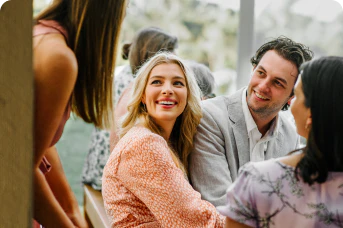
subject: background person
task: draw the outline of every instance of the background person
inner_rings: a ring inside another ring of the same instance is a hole
[[[112,87],[112,74],[114,67],[116,52],[116,45],[119,36],[121,24],[125,14],[125,9],[127,4],[125,0],[92,1],[88,0],[54,0],[50,6],[43,11],[35,18],[36,24],[33,29],[33,39],[35,86],[34,143],[34,219],[46,227],[87,227],[86,223],[79,210],[78,203],[67,181],[57,152],[54,146],[61,137],[65,123],[69,117],[71,110],[88,123],[93,123],[99,127],[109,127],[112,119]],[[35,226],[39,225],[36,221]]]
[[[193,74],[179,57],[166,53],[158,53],[139,69],[133,88],[132,97],[128,105],[128,112],[122,123],[121,138],[110,156],[109,160],[104,169],[102,194],[103,194],[105,209],[113,227],[136,227],[140,226],[159,227],[223,227],[223,219],[217,212],[214,206],[201,199],[200,194],[194,190],[188,182],[186,173],[188,156],[193,144],[193,136],[201,117],[200,100],[200,92]]]
[[[209,68],[203,64],[199,63],[195,61],[188,60],[186,63],[194,73],[197,83],[201,91],[202,94],[200,99],[205,100],[210,98],[214,98],[216,96],[213,92],[215,87],[215,80],[213,75]]]
[[[131,43],[124,44],[122,50],[122,55],[123,59],[129,59],[129,65],[125,66],[123,70],[114,78],[113,92],[114,96],[113,100],[114,106],[115,120],[119,119],[126,111],[127,102],[125,96],[122,97],[123,92],[128,94],[130,89],[126,89],[132,87],[132,83],[135,77],[136,72],[145,61],[159,51],[163,50],[173,52],[175,51],[178,45],[178,38],[167,33],[161,29],[156,27],[147,27],[149,28],[144,28],[138,31]],[[111,151],[110,148],[110,131],[95,127],[91,136],[91,142],[88,154],[83,168],[82,183],[91,185],[94,189],[99,190],[102,188],[101,181],[104,166],[105,166]],[[113,145],[119,140],[116,136],[111,139]]]
[[[343,94],[342,90],[343,84],[343,57],[324,57],[305,64],[295,88],[295,98],[292,102],[291,111],[294,116],[298,133],[307,139],[306,147],[291,155],[278,159],[274,159],[262,162],[250,163],[241,168],[239,177],[228,189],[226,206],[218,208],[221,213],[228,216],[226,227],[343,227],[343,210],[342,206],[343,198],[343,135],[342,131],[343,123]]]

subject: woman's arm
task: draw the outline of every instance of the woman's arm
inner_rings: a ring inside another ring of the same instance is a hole
[[[34,172],[34,217],[39,223],[44,225],[44,227],[54,227],[54,225],[58,227],[75,227],[71,221],[67,216],[52,193],[47,183],[43,173],[39,169],[35,169]]]
[[[72,223],[54,196],[42,172],[40,171],[39,166],[43,157],[47,151],[57,130],[73,90],[77,76],[77,62],[74,54],[66,45],[63,36],[59,34],[47,35],[34,49],[34,63],[35,85],[35,105],[34,128],[34,214],[34,218],[39,222],[46,227],[74,227]]]
[[[45,175],[47,181],[55,197],[66,214],[76,227],[87,227],[87,224],[80,211],[77,200],[68,183],[57,151],[55,145],[54,147],[49,148],[46,154],[46,157],[52,166],[52,170]]]
[[[224,227],[224,217],[218,214],[215,207],[207,201],[201,200],[200,194],[194,190],[185,178],[184,174],[174,163],[171,157],[167,144],[163,138],[156,135],[149,135],[134,143],[137,146],[123,152],[117,173],[119,178],[127,188],[145,204],[154,215],[160,224],[164,227]]]

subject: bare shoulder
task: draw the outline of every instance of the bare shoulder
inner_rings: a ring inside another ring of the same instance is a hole
[[[40,40],[38,44],[34,48],[34,67],[35,75],[36,79],[46,79],[50,77],[66,82],[70,81],[73,85],[76,80],[78,70],[77,61],[76,57],[72,50],[68,47],[62,35],[58,34],[50,34]]]
[[[298,154],[298,152],[293,154],[277,159],[284,164],[285,164],[292,167],[296,167],[298,163],[304,155],[304,154],[299,152]]]

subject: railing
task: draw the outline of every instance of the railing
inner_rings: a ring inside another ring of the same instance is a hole
[[[87,185],[84,185],[84,209],[85,217],[88,223],[89,228],[110,228],[110,223],[105,212],[103,201],[103,199],[100,191],[94,190],[91,186]]]

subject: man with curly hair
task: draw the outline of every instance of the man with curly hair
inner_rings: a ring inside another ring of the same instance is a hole
[[[299,68],[301,64],[312,59],[313,54],[309,48],[286,37],[282,36],[262,45],[251,59],[252,69],[249,85],[229,96],[220,96],[216,98],[207,100],[202,103],[203,116],[194,141],[194,149],[190,155],[189,166],[189,171],[191,182],[195,190],[199,191],[204,199],[217,206],[225,205],[225,194],[228,187],[236,178],[240,167],[250,161],[259,161],[282,156],[292,150],[296,149],[299,143],[299,138],[292,123],[291,124],[287,118],[280,110],[287,110],[293,97],[293,89],[299,73]]]

